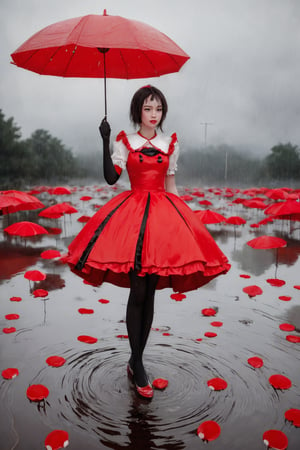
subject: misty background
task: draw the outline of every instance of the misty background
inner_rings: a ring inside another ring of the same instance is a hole
[[[111,125],[113,138],[122,128],[128,132],[133,131],[128,115],[130,101],[133,94],[140,86],[150,83],[161,89],[167,97],[169,109],[164,131],[168,133],[177,132],[184,161],[199,151],[197,163],[201,164],[201,154],[217,149],[222,157],[227,157],[230,149],[240,152],[246,157],[266,157],[272,147],[280,143],[291,143],[296,147],[300,142],[300,62],[299,58],[300,36],[300,2],[296,0],[189,0],[185,2],[177,0],[153,0],[149,2],[113,0],[108,1],[50,0],[41,1],[2,0],[0,22],[1,68],[0,107],[7,118],[12,117],[21,130],[23,139],[28,139],[36,129],[46,130],[59,139],[78,157],[89,155],[91,165],[95,157],[101,156],[98,126],[104,114],[103,79],[77,79],[42,76],[10,64],[10,54],[34,33],[52,23],[70,18],[91,14],[102,14],[105,8],[110,15],[119,15],[146,23],[169,35],[191,58],[179,72],[156,78],[133,80],[108,79],[108,119]],[[188,177],[188,170],[184,169],[184,174]]]

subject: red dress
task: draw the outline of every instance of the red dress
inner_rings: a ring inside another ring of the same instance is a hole
[[[177,292],[184,292],[196,289],[219,275],[227,272],[230,266],[226,257],[221,251],[203,224],[181,198],[165,191],[165,178],[169,164],[169,159],[174,150],[176,135],[172,136],[167,152],[152,147],[133,150],[125,133],[121,132],[117,139],[122,140],[128,151],[127,168],[132,190],[122,192],[106,203],[89,221],[69,246],[69,252],[66,259],[73,272],[95,285],[100,285],[105,281],[121,287],[130,287],[128,272],[133,269],[138,271],[139,275],[152,274],[159,275],[157,290],[168,287]]]

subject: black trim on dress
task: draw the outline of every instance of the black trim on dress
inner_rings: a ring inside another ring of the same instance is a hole
[[[143,243],[146,225],[149,213],[150,202],[151,198],[150,193],[148,193],[148,196],[146,205],[143,217],[139,234],[136,247],[134,265],[134,270],[140,271],[142,266],[142,255]]]
[[[76,265],[75,264],[75,269],[78,270],[82,270],[91,251],[96,241],[100,235],[106,225],[115,212],[123,205],[125,201],[127,201],[132,194],[131,192],[127,197],[108,214],[100,224],[94,233],[93,237],[90,240],[87,246],[83,252]]]

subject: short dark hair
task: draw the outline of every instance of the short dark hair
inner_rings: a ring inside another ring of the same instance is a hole
[[[137,91],[135,93],[131,101],[130,110],[130,119],[134,125],[139,125],[141,122],[142,108],[145,100],[150,96],[151,100],[155,99],[161,102],[162,106],[162,117],[158,127],[162,130],[162,125],[168,111],[168,107],[166,99],[163,93],[157,88],[148,84],[147,86],[144,86]]]

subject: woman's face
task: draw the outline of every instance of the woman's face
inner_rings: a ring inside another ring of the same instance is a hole
[[[144,128],[151,129],[155,130],[157,126],[159,126],[162,116],[163,113],[161,101],[160,100],[155,98],[150,95],[150,96],[145,99],[143,105],[141,115],[141,128]]]

